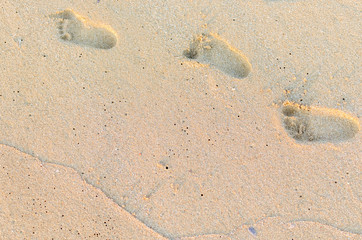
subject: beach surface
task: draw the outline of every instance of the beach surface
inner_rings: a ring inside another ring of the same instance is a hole
[[[244,1],[239,0],[175,1],[147,0],[123,1],[101,0],[67,1],[3,0],[0,17],[0,77],[0,239],[208,239],[362,239],[361,142],[360,120],[362,112],[361,56],[362,52],[361,2],[350,0],[313,1],[309,0],[266,0]]]

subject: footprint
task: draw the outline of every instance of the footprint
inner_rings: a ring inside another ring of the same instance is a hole
[[[50,17],[59,18],[58,27],[61,39],[77,44],[103,49],[109,49],[115,46],[117,42],[117,35],[115,31],[109,26],[98,23],[91,22],[84,17],[76,13],[72,9],[67,9],[50,15]]]
[[[287,101],[283,104],[282,113],[284,116],[284,127],[291,137],[299,141],[305,142],[310,141],[310,142],[327,141],[327,142],[342,141],[354,137],[360,128],[358,119],[340,110],[334,109],[315,107],[310,107],[301,105]]]
[[[204,33],[199,36],[194,38],[190,45],[189,49],[184,51],[184,55],[189,58],[198,60],[198,61],[207,63],[232,76],[238,78],[246,78],[252,69],[252,67],[249,61],[245,55],[239,50],[233,47],[224,40],[214,33]]]

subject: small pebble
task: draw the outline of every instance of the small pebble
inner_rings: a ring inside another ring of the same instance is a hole
[[[257,233],[254,227],[249,227],[249,229],[248,229],[251,234],[255,236],[257,235]]]

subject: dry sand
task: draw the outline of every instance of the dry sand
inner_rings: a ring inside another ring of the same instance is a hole
[[[2,0],[0,20],[1,69],[0,88],[0,239],[273,239],[361,239],[362,228],[361,199],[361,134],[360,127],[361,105],[361,2],[349,0],[314,1],[310,0],[202,1],[120,1],[102,0],[68,1]],[[187,54],[198,36],[218,36],[200,40],[192,54]]]

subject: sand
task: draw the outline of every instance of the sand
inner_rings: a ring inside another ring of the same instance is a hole
[[[309,0],[203,1],[113,1],[107,0],[63,1],[5,0],[2,5],[1,24],[0,135],[0,239],[273,239],[360,239],[362,231],[361,190],[361,134],[360,127],[361,105],[361,37],[360,17],[361,5],[358,1],[340,0],[317,2]]]

